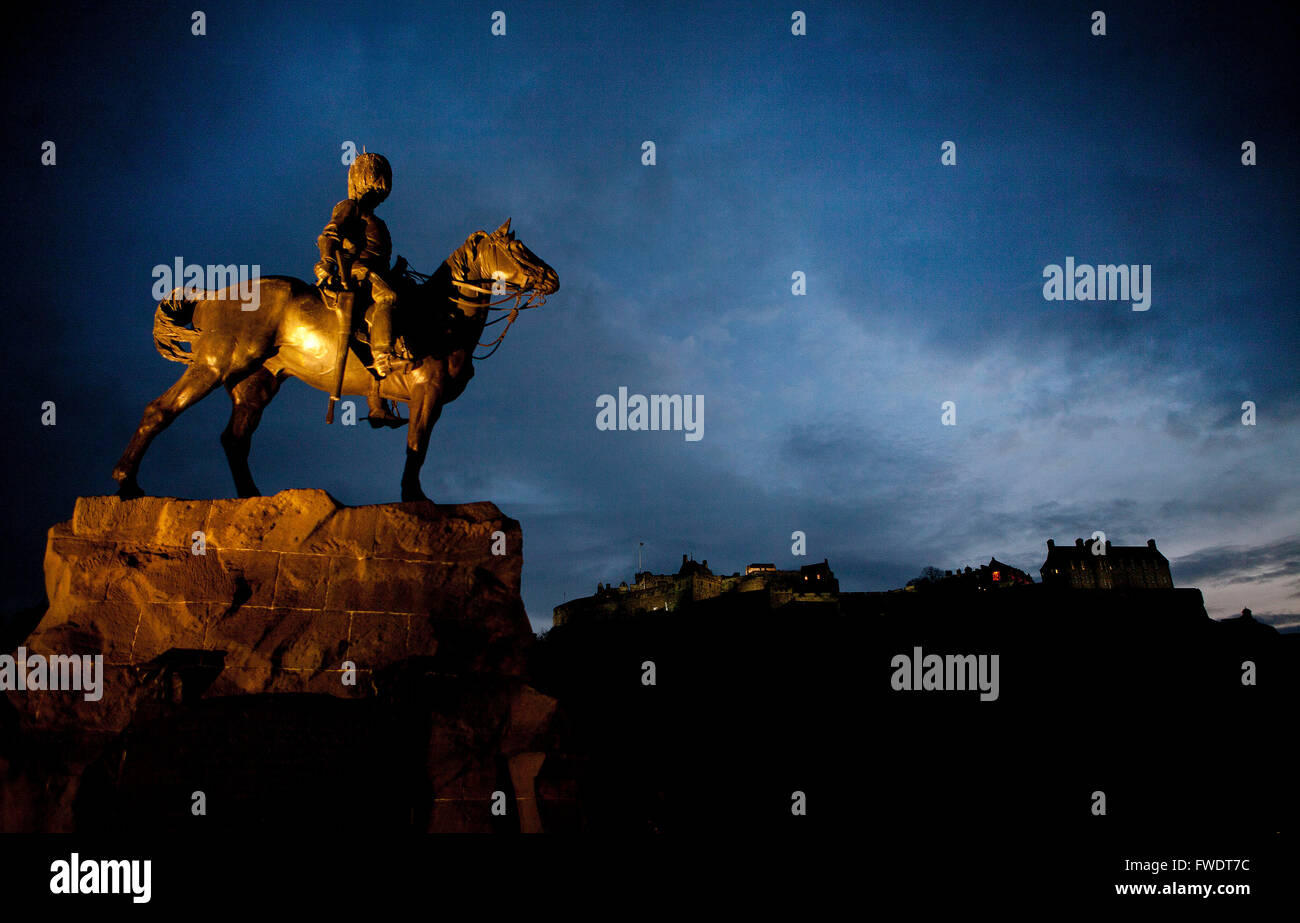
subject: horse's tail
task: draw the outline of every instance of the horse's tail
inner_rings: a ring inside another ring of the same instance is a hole
[[[158,304],[155,314],[153,327],[154,343],[159,353],[168,360],[189,364],[193,361],[192,353],[188,350],[180,347],[180,343],[192,343],[198,335],[196,331],[190,328],[195,310],[196,302],[184,298],[182,291],[178,289]]]

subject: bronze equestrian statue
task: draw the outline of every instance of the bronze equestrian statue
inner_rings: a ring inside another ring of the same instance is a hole
[[[240,497],[259,496],[248,465],[251,438],[263,412],[288,375],[327,393],[334,387],[339,323],[320,288],[286,275],[260,277],[257,310],[243,310],[238,287],[188,296],[178,289],[157,305],[153,327],[155,346],[164,358],[188,364],[178,381],[145,409],[141,422],[113,471],[122,498],[142,496],[136,475],[147,447],[180,413],[223,385],[230,395],[234,410],[221,438]],[[517,305],[508,316],[511,323],[520,309],[536,306],[559,287],[557,273],[514,237],[509,219],[493,233],[476,231],[430,276],[399,274],[394,327],[409,359],[380,380],[379,396],[409,404],[406,460],[401,480],[401,501],[426,500],[418,479],[433,428],[445,404],[460,396],[473,373],[473,354],[492,310],[504,310],[491,301],[495,293],[505,292]],[[343,393],[369,395],[374,379],[367,367],[365,346],[351,340],[343,370]]]

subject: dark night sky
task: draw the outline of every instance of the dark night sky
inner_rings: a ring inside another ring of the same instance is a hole
[[[4,490],[4,610],[39,600],[44,530],[70,516],[75,496],[112,492],[109,472],[147,403],[180,374],[151,345],[153,266],[174,261],[259,264],[262,272],[310,277],[317,234],[345,190],[344,141],[387,154],[395,169],[394,194],[381,208],[399,252],[429,272],[471,233],[511,218],[518,236],[558,271],[562,288],[543,311],[527,313],[435,430],[423,486],[440,503],[490,499],[524,524],[524,602],[540,630],[557,603],[632,576],[641,540],[649,570],[673,570],[685,551],[728,573],[756,560],[791,567],[827,556],[846,590],[898,587],[928,564],[946,568],[998,558],[1038,574],[1048,536],[1067,542],[1101,528],[1118,545],[1156,538],[1180,585],[1200,586],[1215,617],[1249,607],[1281,624],[1300,622],[1300,488],[1297,481],[1297,22],[1267,4],[873,3],[491,3],[404,4],[122,3],[88,11],[45,2],[22,23],[4,73],[10,216],[5,225],[6,486]],[[253,467],[262,491],[318,486],[351,504],[396,501],[404,433],[323,425],[325,395],[291,381],[268,411],[254,444]],[[217,440],[230,406],[219,393],[181,417],[147,455],[140,481],[152,494],[229,497],[233,488]],[[622,386],[633,392],[705,395],[704,435],[597,431],[595,399]],[[1116,302],[1046,302],[1041,271],[1066,260],[1152,265],[1151,310]],[[808,533],[808,558],[790,556],[791,531]],[[1107,36],[1090,35],[1090,11],[1107,9]],[[807,11],[808,36],[790,35],[793,8]],[[1240,164],[1242,141],[1257,142],[1259,166]],[[207,36],[190,35],[194,7],[207,12]],[[489,35],[494,9],[507,12],[507,36]],[[42,141],[57,142],[57,166],[40,166]],[[957,426],[939,424],[944,400],[957,402]],[[1258,426],[1240,425],[1244,400],[1257,403]],[[957,166],[940,165],[940,144],[957,143]],[[641,165],[642,141],[656,142],[658,165]],[[40,425],[45,400],[57,402],[57,426]],[[807,273],[807,296],[791,295],[792,272]]]

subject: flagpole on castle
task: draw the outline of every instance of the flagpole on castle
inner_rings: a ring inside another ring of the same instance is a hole
[[[638,553],[638,575],[642,570],[642,549],[644,545],[644,542],[639,542]]]

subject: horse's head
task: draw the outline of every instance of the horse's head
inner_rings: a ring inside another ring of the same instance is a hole
[[[516,238],[507,219],[502,226],[490,234],[481,230],[471,235],[450,262],[462,273],[462,281],[473,283],[490,289],[494,281],[504,283],[508,292],[532,292],[543,296],[557,292],[559,285],[557,273]]]

